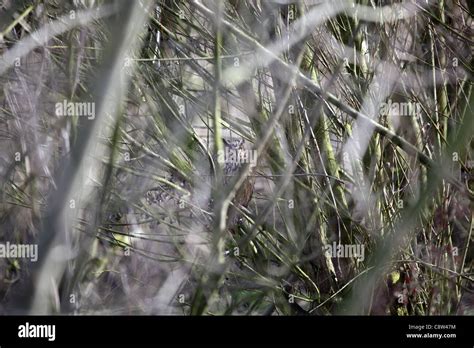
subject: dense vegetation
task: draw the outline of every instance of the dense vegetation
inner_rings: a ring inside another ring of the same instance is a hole
[[[5,254],[0,260],[0,313],[153,314],[223,315],[228,314],[288,315],[369,314],[410,315],[474,314],[473,177],[473,34],[472,3],[467,0],[417,0],[400,2],[393,0],[201,0],[79,0],[71,2],[51,0],[0,1],[0,244],[38,245],[38,261]]]

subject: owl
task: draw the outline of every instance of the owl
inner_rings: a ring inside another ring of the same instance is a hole
[[[237,175],[243,164],[238,161],[244,151],[244,140],[240,138],[237,139],[223,139],[224,145],[224,164],[223,168],[224,176],[224,184],[227,185],[233,178],[233,176]]]
[[[244,140],[241,138],[223,138],[224,148],[224,153],[221,159],[217,159],[222,165],[224,177],[223,181],[224,187],[231,184],[244,164],[247,157],[245,155],[247,151],[244,146]],[[148,190],[145,195],[147,207],[158,208],[158,212],[166,212],[172,215],[179,209],[180,202],[183,201],[183,193],[168,185],[161,184]],[[228,225],[231,230],[241,221],[242,216],[238,210],[249,205],[253,194],[255,180],[251,172],[236,193],[233,202],[234,206],[230,207],[228,215]],[[172,173],[167,180],[172,183],[179,186],[189,192],[193,191],[192,185],[178,175],[178,173]],[[196,203],[196,198],[192,192],[190,200]],[[212,207],[214,203],[212,199],[208,204],[208,208]],[[187,205],[184,209],[190,209]],[[145,215],[142,219],[146,219]]]
[[[238,175],[241,168],[244,164],[241,160],[248,157],[243,156],[247,150],[244,147],[244,140],[240,137],[235,139],[223,139],[224,145],[225,160],[223,164],[224,182],[224,186],[229,185],[234,179],[234,177]],[[252,198],[255,183],[255,179],[251,172],[237,192],[234,198],[233,203],[235,207],[231,207],[229,211],[228,222],[229,226],[233,226],[240,223],[241,218],[236,207],[240,208],[248,206]]]

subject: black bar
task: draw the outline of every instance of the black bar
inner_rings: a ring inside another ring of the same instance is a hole
[[[107,344],[136,346],[146,344],[221,344],[232,343],[240,345],[255,344],[285,344],[291,347],[297,344],[374,344],[380,345],[393,344],[402,344],[430,346],[444,345],[473,347],[474,339],[474,317],[357,317],[353,316],[295,317],[210,317],[122,316],[118,317],[106,316],[6,316],[0,318],[0,348],[7,348],[12,345],[46,344],[50,345],[65,344]],[[46,338],[19,337],[20,328],[25,335],[27,329],[34,336],[39,330],[31,325],[55,325],[54,341]],[[433,337],[409,338],[407,334],[455,335],[457,337]]]

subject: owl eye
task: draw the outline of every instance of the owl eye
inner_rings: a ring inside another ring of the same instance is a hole
[[[227,145],[227,146],[231,147],[231,144],[227,139],[223,138],[222,139],[225,145]]]

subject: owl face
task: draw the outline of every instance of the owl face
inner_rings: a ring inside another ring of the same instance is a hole
[[[225,146],[235,150],[239,150],[243,149],[244,141],[244,139],[240,138],[229,139],[223,138],[223,141]]]

